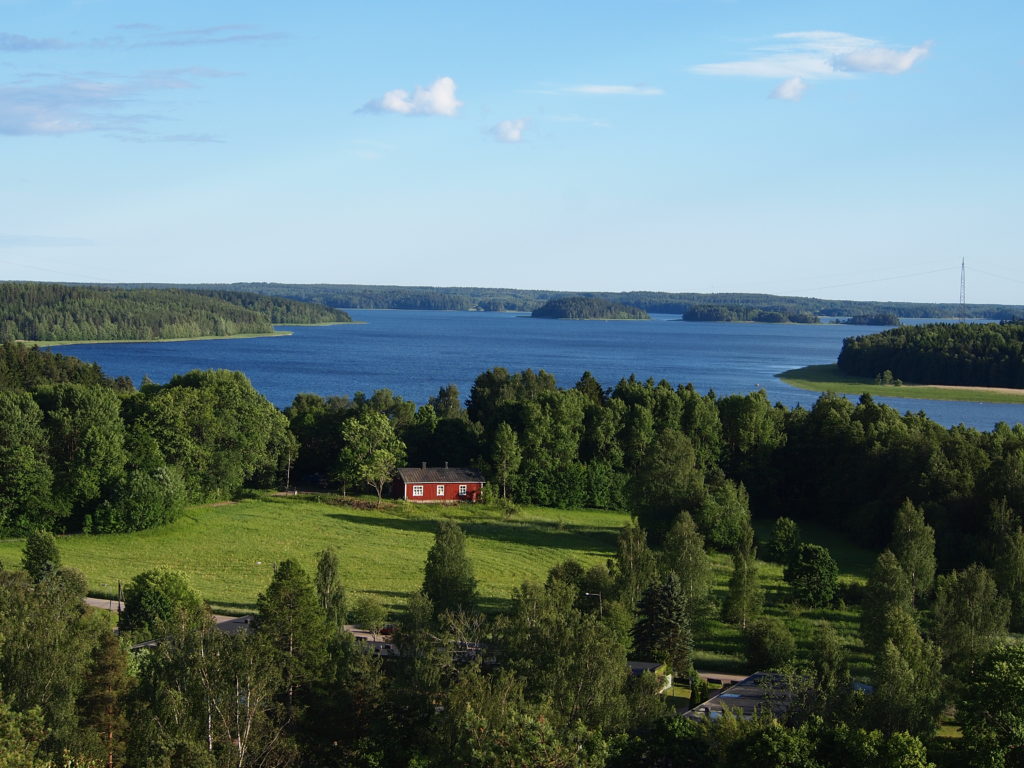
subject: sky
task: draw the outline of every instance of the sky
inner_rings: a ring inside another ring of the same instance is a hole
[[[964,259],[968,302],[1024,304],[1024,150],[1024,4],[1017,0],[689,0],[465,2],[294,2],[71,0],[0,0],[0,279],[105,282],[273,282],[483,286],[590,291],[761,292],[829,298],[957,302]]]

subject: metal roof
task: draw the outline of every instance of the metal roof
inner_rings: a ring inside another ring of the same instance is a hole
[[[466,468],[428,467],[412,468],[398,468],[397,473],[400,480],[404,483],[483,483],[484,479],[482,475],[474,470]]]

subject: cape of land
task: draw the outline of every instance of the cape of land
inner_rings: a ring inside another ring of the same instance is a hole
[[[843,373],[853,376],[875,376],[923,384],[1024,389],[1024,322],[984,323],[941,323],[895,328],[879,333],[845,339],[837,363]]]
[[[592,297],[572,296],[553,299],[531,312],[533,318],[567,319],[630,320],[650,320],[647,312],[641,309],[600,298]]]
[[[49,283],[1,282],[0,287],[0,341],[14,340],[60,342],[96,341],[146,341],[274,334],[273,324],[299,324],[352,322],[347,313],[318,304],[288,298],[225,290],[186,290],[179,288],[151,288],[136,290],[121,288]]]

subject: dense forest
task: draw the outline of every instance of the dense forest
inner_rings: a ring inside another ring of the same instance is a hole
[[[693,304],[682,315],[683,321],[710,322],[737,322],[742,321],[764,323],[792,323],[813,324],[821,322],[817,315],[793,307],[777,306],[770,308],[749,307],[736,305],[714,304]]]
[[[643,309],[649,313],[682,314],[694,305],[725,305],[735,310],[798,313],[816,316],[843,317],[859,314],[891,313],[901,317],[959,318],[964,311],[958,303],[879,302],[840,300],[760,294],[633,291],[620,293],[467,287],[452,287],[258,283],[178,285],[162,284],[126,284],[122,287],[146,288],[165,287],[238,291],[290,298],[344,308],[367,309],[421,309],[507,311],[530,312],[551,299],[571,295],[599,298]],[[965,309],[967,317],[1000,320],[1024,316],[1024,306],[969,304]]]
[[[843,324],[852,325],[887,326],[901,326],[902,322],[897,314],[890,312],[883,312],[874,314],[861,314],[852,316],[843,321]]]
[[[36,768],[272,766],[351,767],[581,768],[775,766],[874,768],[1017,765],[1024,712],[1024,647],[1008,641],[1007,628],[1024,629],[1024,426],[946,430],[920,414],[901,414],[864,396],[858,404],[826,394],[809,410],[772,406],[762,392],[724,397],[630,377],[607,389],[587,374],[564,390],[545,372],[490,370],[478,376],[466,402],[452,386],[419,407],[388,392],[329,398],[303,394],[281,415],[238,372],[195,371],[138,391],[121,389],[41,350],[3,357],[24,369],[0,395],[0,512],[7,532],[29,531],[21,566],[0,570],[0,739],[8,765]],[[258,598],[254,630],[233,635],[219,632],[185,577],[156,567],[128,584],[118,640],[101,614],[83,607],[84,579],[60,564],[60,545],[45,529],[131,530],[163,523],[186,501],[230,498],[243,488],[325,481],[360,491],[380,467],[406,459],[479,466],[510,513],[517,502],[630,509],[637,522],[618,531],[615,557],[589,570],[570,560],[553,568],[544,584],[524,583],[501,613],[479,613],[474,574],[460,526],[444,520],[425,559],[423,584],[392,633],[396,657],[367,654],[343,627],[351,613],[333,550],[321,552],[314,575],[286,559]],[[777,668],[787,709],[753,720],[681,720],[657,695],[657,678],[628,674],[627,658],[654,659],[695,682],[694,702],[704,699],[690,660],[701,640],[711,611],[743,636],[750,668]],[[789,601],[822,610],[811,656],[794,665],[793,639],[782,621],[763,617],[751,514],[776,521],[763,555],[785,565]],[[865,587],[840,589],[829,550],[800,540],[800,526],[814,521],[881,550]],[[872,692],[851,686],[850,653],[827,622],[838,599],[860,607],[862,648],[870,656]],[[712,596],[708,549],[731,553],[733,568],[725,596]],[[934,741],[937,725],[955,703],[963,739]],[[41,381],[49,365],[62,381]]]
[[[1005,322],[996,324],[932,324],[891,329],[880,333],[845,339],[838,360],[838,367],[846,373],[859,376],[874,376],[887,370],[907,383],[1024,388],[1024,322]]]
[[[599,298],[578,296],[570,296],[552,299],[532,312],[533,318],[568,319],[633,320],[650,320],[648,313],[644,310]]]
[[[147,340],[273,332],[272,323],[306,323],[350,320],[346,313],[313,304],[228,291],[195,292],[176,289],[151,289],[137,290],[44,283],[0,282],[0,342],[15,340],[60,341],[107,340]]]

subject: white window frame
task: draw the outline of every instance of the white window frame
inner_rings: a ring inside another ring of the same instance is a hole
[[[412,497],[422,497],[424,494],[424,485],[412,485]]]
[[[442,484],[436,484],[436,497],[443,497],[445,494],[445,486]]]
[[[467,495],[468,490],[468,486],[464,484],[460,484],[458,492],[459,496],[463,496]]]

